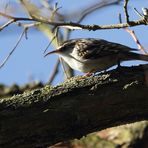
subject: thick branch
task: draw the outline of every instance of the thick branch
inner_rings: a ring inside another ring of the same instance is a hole
[[[148,119],[148,89],[147,85],[148,79],[147,71],[148,65],[146,65],[144,70],[143,66],[131,67],[125,67],[119,70],[115,70],[93,77],[77,77],[69,79],[68,81],[58,86],[51,88],[53,87],[46,86],[45,88],[36,90],[31,92],[27,92],[23,94],[0,100],[0,147],[45,147],[51,145],[60,141],[64,141],[69,139],[78,138],[89,133],[110,127],[141,120]]]

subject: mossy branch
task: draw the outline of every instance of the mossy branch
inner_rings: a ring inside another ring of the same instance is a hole
[[[55,87],[45,86],[44,88],[14,96],[10,98],[5,98],[0,100],[0,147],[44,147],[52,145],[60,141],[63,141],[75,138],[79,138],[91,132],[97,131],[122,124],[143,120],[148,118],[148,102],[147,71],[148,65],[143,66],[125,67],[97,75],[93,77],[75,77],[68,80],[62,84]]]

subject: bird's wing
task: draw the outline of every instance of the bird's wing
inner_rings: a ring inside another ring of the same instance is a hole
[[[132,51],[136,51],[136,49],[130,48],[126,46],[116,43],[110,42],[105,40],[99,39],[100,40],[90,39],[81,39],[83,40],[79,40],[75,45],[75,49],[80,51],[79,55],[80,59],[85,60],[91,59],[95,59],[103,57],[109,56],[114,54],[125,53]]]

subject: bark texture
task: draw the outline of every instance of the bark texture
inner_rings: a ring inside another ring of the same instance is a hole
[[[62,84],[55,87],[46,86],[43,88],[32,91],[29,91],[19,95],[16,95],[10,98],[0,98],[0,147],[7,148],[11,147],[20,148],[46,147],[54,144],[58,142],[81,137],[89,133],[100,130],[106,129],[106,128],[133,122],[148,119],[148,64],[143,66],[129,67],[124,67],[91,77],[75,77],[68,80]]]

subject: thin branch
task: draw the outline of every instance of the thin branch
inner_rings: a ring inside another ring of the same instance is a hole
[[[44,52],[45,53],[51,44],[54,40],[54,39],[58,38],[59,29],[57,28],[55,28],[54,31],[55,33],[51,40],[45,49]]]
[[[54,11],[54,7],[53,9],[49,4],[50,3],[44,0],[41,0],[41,2],[44,8],[48,9],[50,11],[48,12],[53,12]],[[56,11],[56,16],[57,16],[59,20],[63,20],[64,16]]]
[[[59,58],[61,63],[64,75],[66,78],[67,79],[71,77],[73,76],[73,69],[72,72],[72,76],[71,76],[71,72],[67,70],[69,69],[67,68],[70,68],[68,64],[68,67],[67,64],[61,57]],[[66,68],[66,66],[67,66],[67,67]],[[69,74],[69,72],[70,72],[70,73]]]
[[[49,43],[48,44],[44,51],[45,54],[46,52],[53,41],[56,37],[57,36],[53,36],[53,37]]]
[[[141,44],[139,40],[138,39],[138,38],[133,30],[131,30],[127,27],[125,28],[124,28],[126,32],[128,32],[132,37],[136,44],[137,44],[138,48],[139,49],[145,54],[147,54],[146,50],[144,48]],[[119,13],[119,22],[122,23],[121,13],[120,15]]]
[[[141,19],[133,21],[131,21],[128,23],[123,23],[108,25],[85,25],[77,23],[71,22],[50,22],[52,21],[36,18],[28,18],[20,17],[16,17],[5,15],[5,16],[9,18],[14,19],[14,22],[21,21],[34,21],[47,24],[50,25],[52,25],[56,27],[62,27],[74,30],[81,29],[83,29],[91,31],[91,30],[93,31],[105,29],[118,29],[128,27],[132,27],[142,25],[147,25],[147,21],[146,23],[145,19]],[[0,12],[0,15],[4,14]]]
[[[48,81],[48,84],[51,84],[53,81],[56,75],[57,75],[59,71],[58,68],[59,70],[60,60],[58,59],[55,65],[51,75]]]
[[[28,38],[28,36],[27,32],[28,34],[27,29],[29,28],[25,29],[25,35],[24,33],[25,37],[26,41]]]
[[[124,10],[126,22],[129,23],[129,16],[128,12],[127,7],[129,0],[124,0]]]
[[[14,17],[6,14],[7,13],[4,13],[0,12],[0,15],[6,18],[10,19],[14,19]]]
[[[14,19],[9,20],[7,23],[6,23],[0,27],[0,31],[1,31],[5,28],[9,26],[10,24],[14,23]]]
[[[56,7],[58,6],[58,2],[57,4],[56,2],[55,7],[52,12],[50,19],[50,20],[54,20],[56,14],[57,16],[58,12],[57,14],[58,10],[62,8],[63,7]]]
[[[15,50],[19,44],[22,39],[22,37],[23,37],[25,33],[27,28],[25,28],[18,39],[18,40],[15,45],[13,49],[12,49],[8,55],[7,57],[6,55],[6,57],[2,62],[0,65],[0,68],[2,68],[6,63]]]
[[[138,16],[139,14],[139,17],[143,18],[143,16],[135,7],[134,10],[137,14]]]
[[[111,1],[105,0],[107,1],[103,0],[102,2],[96,3],[93,5],[88,7],[83,10],[81,11],[83,12],[78,12],[80,15],[80,17],[78,21],[76,22],[79,23],[86,17],[86,16],[90,14],[96,10],[100,8],[114,4],[119,3],[119,0],[111,0],[113,1],[109,0]]]
[[[74,30],[82,29],[92,31],[100,30],[111,29],[119,29],[127,27],[131,27],[143,25],[147,25],[147,24],[144,19],[139,19],[141,20],[131,21],[130,20],[130,24],[128,23],[117,24],[107,25],[84,25],[76,23],[71,22],[67,23],[58,23],[54,22],[56,26],[62,27]]]
[[[134,31],[135,30],[130,30],[129,28],[125,28],[126,31],[131,35],[133,39],[136,43],[139,49],[145,54],[147,54],[146,50],[144,48],[138,39]]]

